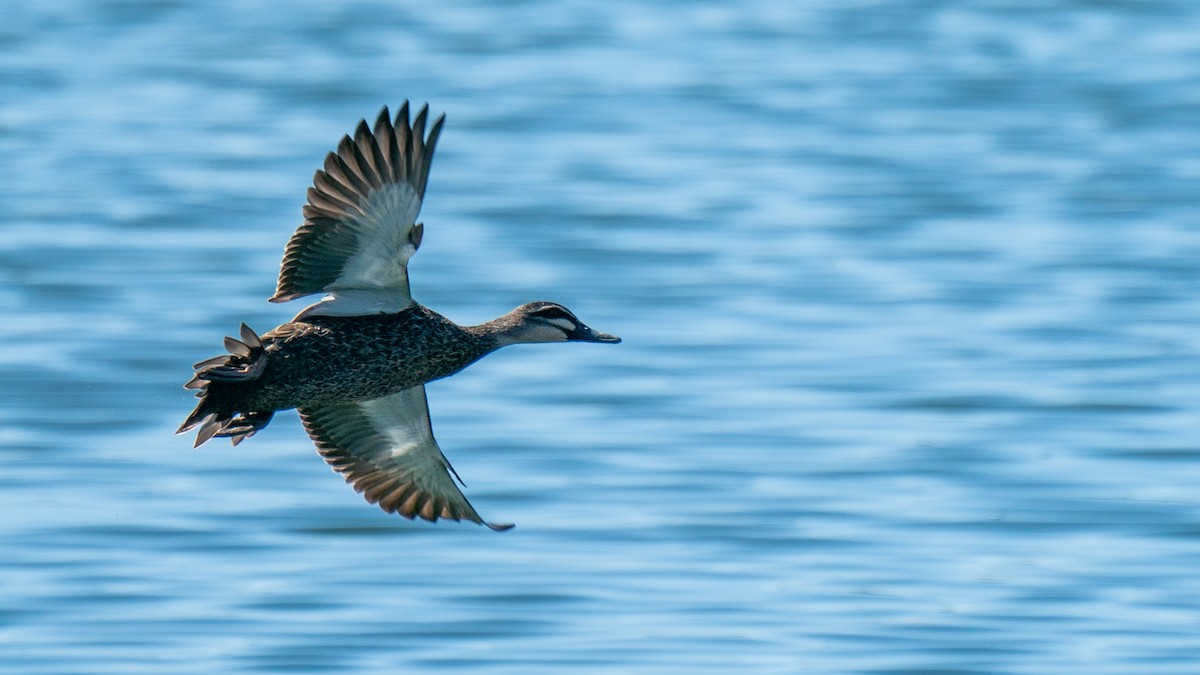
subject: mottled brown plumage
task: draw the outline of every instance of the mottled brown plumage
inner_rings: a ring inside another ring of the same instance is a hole
[[[322,292],[327,297],[261,337],[243,323],[239,338],[226,337],[227,354],[196,363],[194,378],[184,386],[196,390],[200,401],[178,432],[198,427],[196,446],[216,436],[230,438],[235,446],[267,425],[277,410],[295,408],[323,458],[372,504],[410,518],[470,520],[500,530],[511,526],[485,523],[450,478],[453,470],[433,439],[423,383],[452,375],[492,351],[510,344],[559,341],[620,342],[620,338],[591,330],[563,306],[545,301],[526,304],[495,320],[476,326],[459,326],[411,299],[406,262],[421,244],[423,225],[416,223],[436,142],[445,116],[436,119],[427,138],[424,132],[428,109],[423,107],[410,127],[407,102],[393,122],[385,107],[371,130],[364,121],[330,153],[310,188],[302,225],[288,242],[273,303]]]
[[[423,306],[417,305],[398,313],[351,317],[316,316],[282,325],[262,336],[265,367],[260,377],[246,382],[214,382],[212,386],[226,385],[220,393],[226,409],[243,411],[287,409],[331,401],[359,401],[373,399],[453,374],[497,347],[497,338],[478,329],[460,327]]]

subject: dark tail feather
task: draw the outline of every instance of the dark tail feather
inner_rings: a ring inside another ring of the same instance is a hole
[[[235,446],[268,423],[273,413],[262,413],[252,412],[236,415],[237,411],[225,406],[211,385],[215,383],[231,383],[252,381],[260,377],[266,365],[265,350],[258,335],[243,323],[240,330],[241,340],[230,337],[225,338],[225,347],[230,353],[205,360],[195,364],[195,376],[183,386],[187,389],[198,390],[196,395],[200,400],[196,407],[185,420],[176,433],[183,433],[198,426],[195,448],[215,437],[231,437]]]
[[[241,341],[253,350],[261,348],[262,344],[260,337],[248,326],[244,322],[240,326],[240,333]]]
[[[210,413],[203,418],[201,427],[198,432],[194,447],[198,447],[208,441],[220,431],[223,427],[222,420],[219,419],[217,413]]]
[[[198,405],[186,419],[176,432],[176,434],[181,434],[188,431],[202,422],[208,417],[216,414],[215,410],[210,410],[210,402],[206,398],[202,398]],[[205,393],[202,390],[201,394]]]

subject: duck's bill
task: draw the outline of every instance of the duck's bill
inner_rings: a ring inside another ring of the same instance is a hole
[[[619,343],[623,340],[618,336],[594,330],[580,323],[578,327],[567,339],[571,341],[579,341],[605,343]]]

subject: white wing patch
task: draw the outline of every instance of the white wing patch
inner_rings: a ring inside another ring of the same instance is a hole
[[[390,443],[392,457],[408,456],[408,460],[440,458],[440,462],[422,462],[431,465],[435,464],[448,465],[433,437],[427,414],[427,402],[424,387],[418,386],[383,398],[360,402],[359,406],[377,432],[387,437]],[[416,457],[423,451],[428,457]]]
[[[364,214],[348,219],[348,223],[357,233],[357,249],[346,261],[337,280],[326,288],[330,291],[345,289],[392,289],[408,297],[409,293],[406,265],[416,249],[408,240],[422,201],[408,183],[392,183],[373,190],[360,205]]]
[[[398,313],[415,304],[409,294],[376,289],[345,289],[331,292],[320,301],[302,310],[292,321],[299,321],[311,316],[363,316],[384,313]]]

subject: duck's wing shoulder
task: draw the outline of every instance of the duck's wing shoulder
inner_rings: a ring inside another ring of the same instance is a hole
[[[362,402],[324,404],[299,410],[304,425],[323,458],[371,503],[376,503],[385,511],[410,518],[468,520],[498,530],[510,529],[512,525],[488,523],[481,518],[451,477],[452,468],[433,438],[424,386],[420,385],[389,396]]]
[[[407,101],[393,120],[385,106],[372,128],[362,119],[352,136],[344,136],[335,151],[329,153],[321,170],[316,171],[303,212],[304,220],[287,245],[273,302],[282,302],[310,294],[347,292],[377,294],[392,301],[412,299],[408,288],[407,261],[420,245],[422,227],[415,222],[421,207],[433,155],[445,116],[438,116],[426,136],[427,106],[423,106],[410,125]]]

